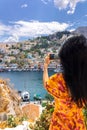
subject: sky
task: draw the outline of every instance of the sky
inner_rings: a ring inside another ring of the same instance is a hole
[[[71,31],[76,29],[81,26],[87,26],[87,0],[0,0],[0,42],[18,42],[30,39],[31,38],[36,38],[34,37],[49,35],[59,31],[63,31],[66,30]]]

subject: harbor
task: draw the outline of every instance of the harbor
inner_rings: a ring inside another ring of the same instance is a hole
[[[10,81],[11,87],[12,87],[18,91],[28,91],[30,95],[30,101],[31,101],[35,100],[33,98],[34,94],[38,94],[41,95],[42,99],[44,99],[46,94],[47,94],[47,92],[44,87],[43,84],[42,75],[43,77],[43,71],[35,71],[37,72],[31,71],[19,71],[21,72],[14,71],[6,72],[8,71],[4,72],[0,72],[0,78],[6,79]],[[49,71],[49,75],[52,75],[54,72],[53,71]]]

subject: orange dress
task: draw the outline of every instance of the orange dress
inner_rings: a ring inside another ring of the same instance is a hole
[[[46,88],[50,94],[54,97],[55,103],[55,107],[52,118],[49,130],[86,130],[85,124],[84,123],[84,119],[82,111],[82,108],[78,108],[78,106],[72,101],[71,100],[70,95],[69,97],[67,86],[66,88],[65,82],[63,78],[62,74],[55,74],[49,78],[46,84]]]

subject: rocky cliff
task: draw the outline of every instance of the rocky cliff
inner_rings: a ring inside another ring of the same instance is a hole
[[[13,89],[8,79],[5,80],[1,79],[0,80],[0,120],[4,120],[8,117],[6,116],[13,114],[11,115],[20,116],[22,115],[22,111],[20,105],[20,103],[21,99],[16,90]]]

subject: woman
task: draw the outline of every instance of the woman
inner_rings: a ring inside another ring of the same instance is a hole
[[[48,66],[50,63],[50,59],[49,55],[47,55],[44,61],[44,65],[43,80],[44,86],[50,94],[54,97],[55,103],[55,107],[51,122],[49,130],[86,130],[86,127],[84,121],[84,117],[82,112],[82,108],[86,105],[87,101],[87,41],[85,37],[81,35],[79,36],[74,36],[70,38],[68,38],[61,48],[61,49],[58,55],[59,55],[61,66],[62,64],[62,73],[58,73],[53,75],[50,77],[48,75]]]

